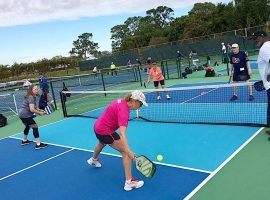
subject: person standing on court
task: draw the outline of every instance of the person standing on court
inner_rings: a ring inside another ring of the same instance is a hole
[[[142,65],[141,61],[137,58],[136,60],[140,70],[142,70]]]
[[[111,72],[111,75],[112,77],[114,72],[117,77],[117,75],[116,66],[112,61],[110,68]]]
[[[39,136],[38,126],[33,118],[37,115],[44,115],[45,111],[38,108],[36,104],[37,99],[38,95],[38,87],[34,85],[31,85],[27,91],[27,94],[25,95],[23,103],[19,112],[19,117],[25,126],[23,139],[21,143],[21,145],[26,145],[32,143],[33,141],[28,140],[28,134],[30,129],[32,128],[34,137],[35,137],[36,143],[35,149],[39,149],[44,148],[48,146],[47,144],[41,142]]]
[[[226,63],[227,53],[225,44],[222,42],[221,45],[222,61],[222,63]]]
[[[97,66],[94,66],[93,70],[92,71],[93,75],[94,73],[95,78],[99,77],[97,75],[98,71]]]
[[[258,58],[257,60],[259,73],[262,80],[267,93],[268,104],[267,109],[267,127],[270,127],[270,40],[266,32],[262,30],[261,30],[253,33],[251,37],[256,45],[256,46],[260,47]],[[266,134],[270,135],[270,130],[268,130],[267,129]],[[270,139],[269,137],[268,140]]]
[[[251,101],[254,99],[252,88],[252,87],[248,80],[249,80],[252,73],[248,57],[244,51],[239,51],[239,45],[235,43],[236,44],[232,44],[232,49],[233,53],[230,56],[230,75],[233,79],[233,82],[236,83],[240,81],[244,81],[247,83],[249,91],[249,96],[248,100]],[[233,95],[231,98],[231,101],[233,101],[237,100],[237,86],[234,86]]]
[[[176,56],[177,60],[181,61],[182,57],[184,57],[182,53],[178,50]]]
[[[42,72],[39,79],[39,81],[41,90],[45,90],[48,95],[49,92],[49,86],[46,78],[44,74]]]
[[[144,94],[140,91],[136,90],[131,93],[124,98],[120,98],[113,101],[111,103],[105,110],[102,114],[96,121],[94,125],[94,131],[96,136],[99,141],[97,145],[94,150],[93,156],[87,160],[88,164],[93,165],[96,167],[101,167],[98,156],[104,147],[108,145],[118,151],[122,154],[123,165],[125,173],[126,180],[125,181],[124,190],[129,191],[133,189],[143,187],[144,181],[133,178],[131,171],[131,166],[132,162],[135,158],[135,154],[130,150],[127,139],[126,134],[127,129],[128,125],[128,121],[130,116],[130,110],[135,110],[139,109],[143,105],[148,106],[146,102]],[[119,130],[119,134],[115,131]]]
[[[152,76],[154,84],[155,89],[158,89],[159,85],[160,84],[163,90],[164,88],[165,90],[165,82],[164,77],[161,70],[158,66],[156,62],[154,61],[151,65],[151,69],[150,69],[147,82],[148,85]],[[161,100],[161,97],[159,92],[157,92],[157,100]],[[169,92],[165,91],[166,98],[168,99],[172,98],[168,95],[168,93]]]

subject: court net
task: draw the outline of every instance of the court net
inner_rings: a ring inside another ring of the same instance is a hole
[[[0,94],[0,112],[1,114],[10,115],[16,115],[18,114],[18,110],[17,103],[15,96],[12,92],[11,94]]]
[[[129,69],[118,69],[113,72],[113,73],[108,69],[104,69],[100,70],[96,73],[78,75],[70,76],[55,77],[51,78],[50,82],[51,82],[53,88],[62,88],[63,86],[63,81],[67,87],[71,87],[84,88],[84,86],[92,86],[96,88],[97,90],[100,86],[100,88],[104,88],[108,86],[113,85],[124,83],[134,82],[138,81],[138,77],[137,68],[133,68]]]
[[[251,101],[249,98],[249,92],[246,83],[240,83],[236,84],[231,84],[209,85],[184,87],[168,88],[166,90],[171,98],[168,100],[165,95],[164,90],[154,90],[156,89],[140,90],[145,94],[147,102],[150,106],[144,107],[137,111],[131,111],[131,119],[139,118],[148,121],[155,122],[159,122],[201,124],[239,125],[252,126],[266,126],[266,121],[267,99],[265,92],[258,92],[254,90],[251,82],[250,84],[253,90],[254,99]],[[68,117],[73,116],[96,118],[100,116],[106,107],[110,104],[112,100],[119,98],[124,98],[127,94],[132,92],[132,90],[124,90],[122,91],[67,91],[62,94],[62,104],[64,116]],[[237,86],[238,95],[236,100],[232,101],[233,90],[233,86]],[[157,100],[157,92],[160,92],[161,99]]]

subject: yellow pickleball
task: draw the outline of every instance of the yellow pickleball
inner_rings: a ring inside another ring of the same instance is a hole
[[[163,156],[162,155],[158,155],[157,158],[158,161],[162,161],[163,160]]]

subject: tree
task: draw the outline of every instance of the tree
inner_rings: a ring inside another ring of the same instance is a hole
[[[151,9],[146,11],[146,14],[152,19],[152,23],[156,25],[160,28],[164,28],[170,24],[170,23],[173,19],[172,15],[173,15],[174,10],[165,6],[160,6],[155,9]]]
[[[241,28],[255,26],[263,24],[267,21],[269,14],[269,9],[267,9],[267,0],[237,0],[236,2],[235,0],[236,8],[236,13],[235,18],[241,26]]]
[[[9,69],[7,65],[0,65],[0,80],[5,80],[12,75],[10,68]]]
[[[111,29],[112,37],[111,35],[112,45],[112,51],[116,51],[119,50],[122,45],[123,41],[126,36],[128,36],[128,27],[125,25],[117,25],[112,28]]]
[[[140,24],[140,20],[143,18],[139,16],[134,16],[136,17],[129,17],[124,23],[125,27],[126,25],[127,30],[126,34],[131,35],[131,36],[135,35],[138,29]]]
[[[205,3],[195,3],[193,8],[188,13],[188,17],[186,23],[186,25],[183,32],[183,38],[187,38],[205,35],[211,34],[212,32],[212,21],[213,15],[215,12],[216,6],[212,3],[207,2]]]
[[[185,29],[186,26],[188,26],[187,20],[188,18],[187,16],[183,16],[181,17],[175,18],[175,20],[171,22],[170,26],[169,26],[164,30],[163,34],[166,38],[167,36],[168,41],[176,41],[183,38],[183,33]]]
[[[86,57],[91,56],[95,57],[95,56],[98,52],[98,43],[94,43],[94,42],[90,40],[92,40],[93,34],[91,33],[84,33],[81,35],[77,37],[79,38],[75,41],[73,41],[73,46],[74,46],[70,52],[68,52],[72,55],[77,55],[81,58],[88,58]]]

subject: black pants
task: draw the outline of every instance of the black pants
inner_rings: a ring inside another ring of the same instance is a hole
[[[112,77],[114,72],[117,77],[117,73],[116,69],[112,69],[111,71],[111,75]]]
[[[20,118],[24,125],[25,125],[24,134],[24,135],[28,135],[30,128],[34,129],[33,130],[33,134],[35,138],[39,138],[39,134],[38,127],[36,123],[33,119],[32,117],[28,118]]]

